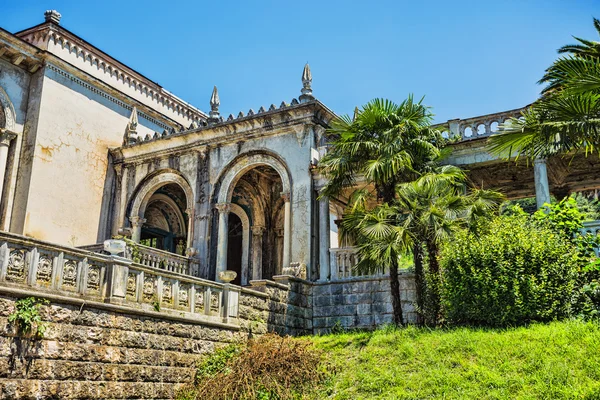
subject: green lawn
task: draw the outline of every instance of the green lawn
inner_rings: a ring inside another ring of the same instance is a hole
[[[569,321],[505,330],[490,330],[466,328],[443,330],[433,330],[413,328],[380,330],[372,333],[352,333],[331,335],[311,338],[325,355],[334,373],[316,397],[320,399],[575,399],[600,399],[600,328],[598,324]]]

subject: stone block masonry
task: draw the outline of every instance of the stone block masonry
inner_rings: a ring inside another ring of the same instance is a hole
[[[384,324],[392,323],[393,319],[389,277],[379,276],[375,277],[365,277],[349,278],[338,281],[323,283],[315,283],[313,287],[313,334],[329,333],[333,327],[338,327],[345,329],[371,329]],[[416,312],[414,306],[416,296],[415,291],[414,274],[401,274],[399,278],[403,313],[405,321],[409,323],[416,323]]]
[[[178,321],[141,315],[137,313],[115,312],[88,306],[53,302],[42,308],[42,317],[49,325],[42,340],[29,339],[18,336],[13,325],[8,322],[8,316],[13,312],[16,296],[1,294],[0,302],[0,399],[75,399],[90,398],[97,399],[118,398],[171,399],[180,387],[193,381],[196,363],[201,359],[202,355],[213,351],[216,347],[245,340],[247,334],[231,327],[213,327],[190,322]]]

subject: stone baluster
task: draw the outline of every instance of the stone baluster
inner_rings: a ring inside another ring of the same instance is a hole
[[[227,260],[228,238],[228,217],[231,207],[229,203],[220,203],[215,205],[219,213],[218,232],[217,257],[216,264],[216,280],[219,281],[219,272],[227,270]]]

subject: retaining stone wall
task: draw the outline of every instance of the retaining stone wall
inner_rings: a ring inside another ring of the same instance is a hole
[[[42,340],[24,339],[16,336],[14,327],[8,323],[7,317],[13,312],[16,296],[0,295],[0,399],[119,399],[124,398],[171,399],[179,388],[193,380],[196,362],[205,354],[224,344],[244,340],[247,334],[238,330],[147,317],[133,313],[114,312],[88,307],[53,302],[50,306],[41,308],[43,319],[48,322],[48,328]]]
[[[371,278],[350,278],[342,281],[322,283],[315,283],[313,289],[313,314],[314,334],[320,334],[327,333],[336,326],[346,329],[372,329],[383,324],[392,323],[393,319],[389,277],[382,276]],[[405,322],[416,323],[416,314],[414,306],[415,298],[414,274],[401,274],[399,278],[400,282],[400,291]]]

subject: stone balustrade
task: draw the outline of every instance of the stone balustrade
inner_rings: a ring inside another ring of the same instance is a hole
[[[187,275],[191,275],[196,276],[198,271],[198,261],[192,257],[188,257],[162,250],[139,244],[128,244],[125,253],[125,258],[132,260],[135,258],[137,263],[150,267]],[[103,243],[91,245],[83,246],[79,248],[100,253],[104,252]]]
[[[512,110],[464,119],[456,119],[450,120],[444,123],[434,125],[434,127],[440,129],[444,137],[449,138],[459,138],[459,141],[466,141],[490,136],[499,132],[499,126],[507,121],[511,118],[520,118],[521,114],[526,108],[520,108]]]
[[[122,257],[105,255],[84,249],[61,246],[10,233],[0,232],[0,285],[28,288],[60,296],[81,297],[93,301],[123,305],[149,312],[157,312],[176,315],[181,317],[223,323],[235,323],[237,319],[240,288],[230,284],[222,284],[186,275],[187,258],[168,253],[170,257],[166,263],[150,258],[153,253],[163,255],[161,251],[142,253],[149,255],[141,263]],[[180,259],[186,260],[184,265]]]
[[[367,276],[357,273],[354,267],[358,262],[357,247],[344,247],[340,248],[330,248],[331,281],[362,276]],[[368,275],[369,276],[379,276],[384,274],[382,272],[374,275]]]

